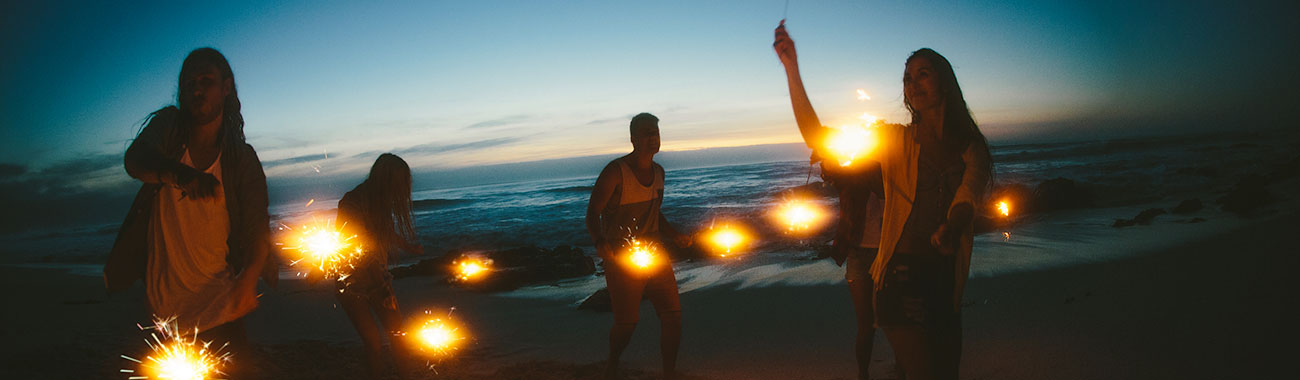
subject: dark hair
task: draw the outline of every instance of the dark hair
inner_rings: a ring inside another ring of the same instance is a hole
[[[218,50],[208,47],[203,47],[191,51],[184,60],[178,80],[178,87],[177,106],[183,111],[189,107],[186,95],[188,91],[185,79],[210,66],[217,68],[223,79],[231,80],[231,92],[226,98],[223,105],[223,119],[221,129],[226,141],[245,142],[244,128],[244,121],[241,111],[241,104],[238,97],[232,68],[226,58]],[[193,127],[187,123],[180,123],[186,129]]]
[[[660,121],[657,117],[649,113],[644,112],[636,115],[632,118],[628,128],[631,135],[635,136],[638,129],[650,126]]]
[[[391,153],[384,153],[378,157],[370,169],[368,177],[358,188],[364,187],[367,204],[366,211],[368,215],[361,216],[367,231],[372,234],[371,238],[387,252],[395,245],[389,230],[395,232],[397,238],[409,242],[415,239],[414,222],[411,197],[411,177],[409,165],[401,158]]]
[[[940,89],[944,104],[942,133],[945,147],[960,152],[965,150],[971,143],[978,142],[989,159],[986,168],[990,176],[990,185],[994,173],[991,157],[988,153],[988,146],[987,141],[973,118],[965,100],[951,64],[946,58],[930,48],[922,48],[913,52],[907,59],[906,64],[910,64],[916,59],[924,59],[930,63],[938,77]],[[904,96],[904,103],[911,115],[913,124],[922,120],[922,115],[914,108],[909,99]]]

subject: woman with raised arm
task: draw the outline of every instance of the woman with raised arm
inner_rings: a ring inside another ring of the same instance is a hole
[[[969,271],[975,209],[990,186],[993,171],[987,144],[971,115],[948,59],[925,47],[912,53],[907,59],[903,78],[904,102],[912,118],[910,125],[885,125],[878,127],[879,145],[860,165],[879,165],[883,186],[884,200],[879,250],[867,273],[873,286],[875,324],[883,329],[908,380],[957,378],[961,352],[961,296]],[[829,130],[820,123],[801,81],[794,43],[782,25],[776,29],[774,47],[785,68],[795,117],[807,145],[820,155],[828,157],[824,142]]]

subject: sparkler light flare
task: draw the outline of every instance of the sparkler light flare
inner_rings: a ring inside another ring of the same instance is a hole
[[[300,262],[306,261],[315,269],[320,271],[326,278],[343,280],[350,275],[351,271],[357,260],[364,254],[364,249],[356,242],[357,235],[345,235],[339,228],[335,228],[330,222],[323,223],[314,221],[312,225],[305,225],[290,238],[291,243],[285,245],[282,249],[296,251],[299,256],[291,265],[296,265]]]
[[[128,379],[206,380],[224,375],[220,368],[231,360],[231,353],[221,352],[225,345],[215,350],[211,349],[211,342],[200,342],[197,338],[197,329],[190,335],[181,334],[176,325],[176,319],[174,318],[155,320],[154,333],[149,334],[153,340],[145,340],[153,352],[142,361],[123,355],[121,357],[139,364],[139,371],[124,368],[120,372],[136,374]]]
[[[828,152],[841,167],[848,167],[857,159],[868,155],[875,150],[878,144],[878,137],[874,127],[862,126],[844,126],[839,128],[833,128],[825,143]],[[868,114],[864,114],[863,118],[870,118],[869,125],[875,123],[876,119]]]
[[[657,248],[652,244],[635,238],[630,238],[629,245],[628,262],[634,267],[642,270],[646,270],[654,266],[658,263],[657,253],[656,252]]]
[[[731,254],[733,250],[740,248],[747,243],[750,239],[748,235],[742,228],[734,227],[730,224],[725,224],[718,228],[711,228],[706,238],[714,250],[720,257],[725,257]]]
[[[1010,209],[1009,206],[1008,202],[1004,201],[1000,201],[998,204],[998,209],[1002,216],[1009,216]]]
[[[786,226],[788,232],[797,233],[805,233],[820,227],[825,216],[825,212],[819,206],[800,197],[796,196],[792,196],[787,199],[780,205],[776,215],[781,222]]]
[[[467,339],[466,334],[451,317],[454,308],[444,316],[429,316],[433,312],[425,310],[426,317],[414,329],[413,337],[421,351],[435,356],[442,357],[448,356],[458,349],[461,343]]]
[[[862,101],[871,100],[870,96],[862,89],[857,89],[858,99]]]
[[[456,274],[456,279],[460,281],[469,281],[484,277],[489,274],[491,270],[492,260],[483,258],[473,255],[467,255],[462,258],[453,264]]]

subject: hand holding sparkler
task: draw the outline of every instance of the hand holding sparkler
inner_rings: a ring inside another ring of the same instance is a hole
[[[775,51],[782,63],[789,69],[798,67],[797,55],[794,43],[790,37],[784,25],[785,20],[783,19],[775,30],[775,37],[773,45]]]
[[[138,360],[125,355],[120,356],[138,364],[138,369],[121,369],[119,372],[133,374],[129,379],[170,379],[203,380],[225,375],[221,368],[231,361],[231,353],[223,351],[225,344],[213,349],[212,342],[200,342],[197,338],[197,328],[193,334],[183,334],[179,329],[175,317],[165,319],[155,319],[154,326],[140,329],[152,329],[156,331],[149,336],[154,340],[145,339],[146,344],[151,348],[151,353],[142,360]]]
[[[715,228],[711,227],[705,236],[706,240],[710,245],[712,251],[720,257],[726,257],[735,253],[741,253],[747,246],[750,239],[747,232],[742,228],[729,222]]]
[[[284,245],[283,249],[295,251],[300,255],[289,265],[296,265],[300,262],[307,261],[312,268],[321,272],[325,278],[342,280],[349,276],[355,263],[365,252],[356,240],[357,235],[346,235],[338,228],[329,223],[315,222],[311,225],[305,225],[290,238],[290,243]]]

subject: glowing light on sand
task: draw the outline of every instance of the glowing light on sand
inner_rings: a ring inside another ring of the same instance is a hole
[[[747,233],[741,228],[733,226],[728,223],[716,228],[711,228],[706,238],[715,252],[722,257],[730,255],[733,251],[743,247],[750,239]]]
[[[878,138],[874,127],[860,126],[844,126],[839,128],[832,128],[824,145],[831,156],[841,167],[848,167],[857,159],[865,157],[875,150],[878,143]],[[872,119],[871,123],[875,123],[875,118],[865,114],[863,115]]]
[[[1009,216],[1010,210],[1008,202],[1004,201],[1000,201],[998,204],[998,209],[1002,216]]]
[[[311,224],[305,225],[290,237],[290,242],[285,244],[282,249],[296,251],[299,257],[290,264],[295,265],[305,261],[315,269],[323,273],[326,278],[343,280],[350,275],[351,271],[357,260],[364,254],[364,249],[356,242],[357,235],[345,235],[340,228],[335,228],[330,221],[323,223],[315,221]]]
[[[871,99],[869,95],[862,89],[857,89],[858,99],[862,101],[870,100]]]
[[[458,280],[463,281],[469,281],[484,277],[490,273],[492,260],[486,259],[475,256],[465,256],[454,264]]]
[[[1004,242],[1007,241],[1009,241],[1010,237],[1010,233],[1008,232],[1003,232],[1004,238]]]
[[[121,357],[139,364],[139,370],[123,369],[119,372],[135,374],[130,379],[204,380],[225,374],[219,369],[230,360],[232,354],[220,352],[224,345],[216,350],[210,349],[211,342],[198,342],[197,337],[197,328],[190,337],[180,333],[173,318],[155,320],[154,333],[149,334],[153,340],[145,339],[152,351],[144,360],[138,360],[125,355]]]
[[[776,213],[777,218],[786,228],[788,232],[795,233],[805,233],[819,228],[825,216],[825,212],[817,205],[798,196],[793,196],[788,198],[777,207],[779,207]]]

